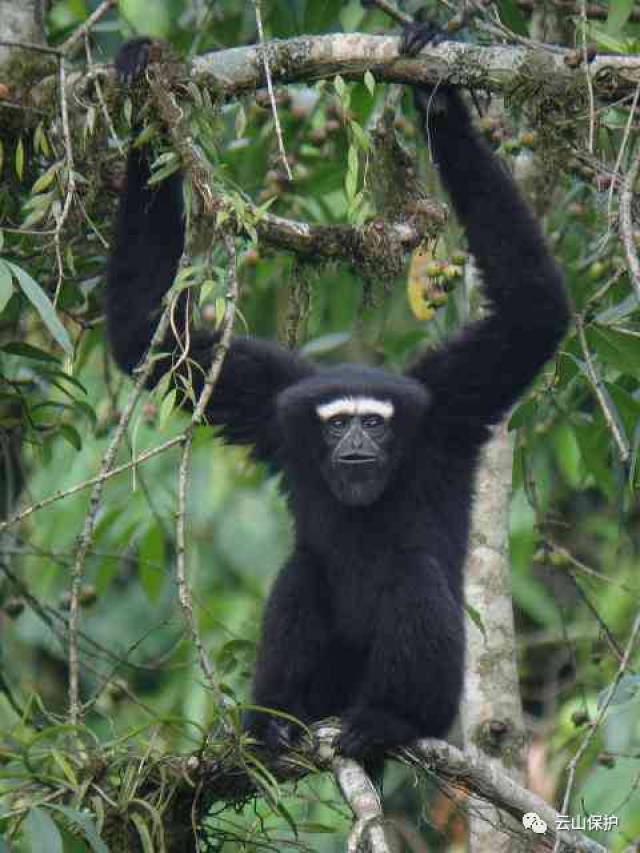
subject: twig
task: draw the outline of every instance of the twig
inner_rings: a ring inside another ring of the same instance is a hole
[[[79,541],[75,562],[72,570],[70,610],[69,617],[69,694],[70,720],[73,725],[77,724],[80,712],[79,685],[78,633],[79,621],[79,595],[84,573],[84,566],[92,540],[105,482],[112,468],[116,454],[136,405],[155,366],[154,352],[167,333],[169,322],[169,309],[165,308],[155,331],[147,354],[140,367],[136,371],[136,381],[102,461],[100,472],[92,489],[89,502],[89,506]]]
[[[640,589],[635,589],[587,565],[576,557],[570,550],[551,539],[546,536],[544,543],[547,548],[559,554],[573,566],[577,570],[587,576],[612,585],[617,587],[636,596],[640,593]]]
[[[125,152],[124,146],[115,128],[105,100],[99,76],[95,76],[94,85],[96,93],[105,122],[110,134],[116,145],[120,154],[124,156]],[[84,40],[88,69],[91,70],[94,66],[89,37],[87,32]]]
[[[233,238],[226,233],[224,239],[228,262],[227,291],[225,297],[225,310],[222,335],[216,345],[215,355],[205,377],[204,384],[193,413],[191,423],[183,437],[183,450],[180,461],[178,479],[178,494],[176,516],[176,581],[179,599],[197,652],[201,668],[219,705],[223,708],[227,702],[220,688],[215,671],[202,641],[194,613],[192,594],[187,580],[186,565],[186,499],[191,456],[193,435],[196,426],[203,420],[208,402],[219,378],[225,357],[230,345],[235,316],[235,308],[238,296],[237,257]]]
[[[17,513],[8,519],[0,523],[0,532],[30,516],[34,513],[54,503],[84,490],[101,482],[105,482],[110,479],[141,464],[175,446],[182,443],[184,439],[184,433],[167,440],[162,444],[142,453],[129,461],[108,471],[86,480],[67,489],[58,491],[48,497],[36,502]]]
[[[595,619],[606,638],[610,649],[619,663],[622,659],[624,654],[622,649],[616,638],[604,619],[578,582],[575,573],[569,569],[568,573],[573,583],[576,590],[586,606]]]
[[[633,230],[632,211],[633,192],[640,168],[640,147],[635,158],[627,171],[620,197],[620,225],[627,262],[630,272],[631,281],[636,297],[640,303],[640,263],[636,249]]]
[[[254,7],[262,58],[267,86],[272,112],[280,156],[283,165],[289,181],[293,181],[293,177],[285,150],[283,136],[273,89],[273,85],[267,50],[265,42],[260,5],[260,0],[254,0]]]
[[[69,120],[66,91],[66,75],[63,57],[59,61],[59,73],[60,107],[67,174],[66,196],[62,210],[56,221],[54,236],[55,251],[58,269],[58,280],[56,286],[53,304],[56,306],[64,275],[61,245],[61,232],[69,213],[74,195],[76,185],[75,180],[73,152],[69,124]]]
[[[409,15],[403,12],[387,0],[371,0],[370,6],[375,6],[383,12],[387,14],[390,18],[401,24],[407,24],[412,22],[413,18]]]
[[[588,377],[590,381],[606,422],[610,430],[619,452],[620,458],[624,466],[628,465],[631,454],[631,450],[622,428],[611,406],[608,394],[599,375],[595,369],[584,331],[584,319],[580,316],[576,316],[576,326],[578,337],[584,358]]]
[[[596,716],[593,721],[590,728],[577,751],[568,766],[568,778],[562,805],[562,814],[567,814],[574,783],[577,766],[594,738],[614,697],[617,688],[623,677],[640,631],[640,612],[636,617],[621,661],[614,679],[609,688]],[[553,853],[558,853],[560,840],[558,836],[553,848]]]
[[[74,31],[62,44],[59,49],[61,53],[68,54],[77,43],[86,37],[94,25],[108,12],[117,5],[118,0],[104,0],[79,28]]]
[[[462,751],[447,742],[424,738],[407,749],[403,749],[400,757],[417,767],[434,771],[438,777],[452,786],[465,789],[468,793],[485,800],[515,818],[520,827],[522,816],[528,812],[535,812],[547,823],[548,831],[538,839],[549,843],[554,835],[562,850],[573,850],[588,853],[606,853],[605,848],[588,837],[577,832],[557,829],[560,814],[538,795],[528,790],[512,779],[496,764],[478,753],[471,754]],[[532,841],[530,835],[526,839]]]
[[[613,170],[613,174],[608,195],[608,218],[610,223],[612,219],[612,212],[613,194],[620,177],[620,170],[625,151],[630,137],[634,117],[640,95],[640,82],[635,90],[629,113],[617,155]]]
[[[589,71],[589,60],[587,38],[587,31],[588,25],[586,0],[580,0],[581,30],[581,36],[583,60],[589,105],[589,123],[588,150],[591,155],[594,151],[595,133],[595,103],[593,87],[593,83]]]
[[[9,684],[2,673],[0,671],[0,693],[4,694],[5,698],[19,720],[25,722],[29,719],[24,709],[19,703],[15,697]]]
[[[29,51],[38,52],[60,57],[62,56],[62,52],[60,49],[51,47],[36,43],[17,40],[0,39],[0,46],[21,49]]]

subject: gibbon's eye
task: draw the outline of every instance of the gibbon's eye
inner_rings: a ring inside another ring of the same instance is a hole
[[[342,432],[347,427],[348,423],[348,419],[343,416],[338,415],[329,419],[327,423],[331,430],[337,432]]]
[[[362,424],[365,429],[375,429],[380,427],[384,425],[384,420],[382,416],[376,414],[372,414],[367,416],[363,419]]]

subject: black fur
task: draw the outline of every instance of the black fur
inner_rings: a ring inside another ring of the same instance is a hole
[[[506,170],[476,134],[458,93],[449,87],[416,89],[416,104],[435,165],[450,196],[484,279],[491,312],[441,349],[421,356],[404,378],[356,365],[323,370],[273,344],[248,338],[234,340],[207,412],[211,422],[220,425],[229,441],[253,446],[255,456],[282,470],[295,525],[294,552],[276,580],[267,604],[253,698],[256,704],[284,711],[306,723],[339,714],[346,725],[339,746],[347,756],[372,756],[421,736],[443,736],[455,718],[462,685],[464,646],[462,570],[467,544],[474,473],[479,450],[491,425],[503,415],[553,353],[567,328],[568,310],[561,277],[538,228]],[[143,151],[129,155],[127,189],[120,203],[108,276],[107,310],[110,339],[117,363],[128,372],[139,362],[149,342],[163,295],[171,283],[184,242],[179,176],[172,177],[153,191],[146,188],[148,169]],[[324,445],[315,405],[339,396],[360,394],[394,402],[392,457],[385,491],[369,506],[349,506],[337,500],[320,472]],[[249,723],[275,747],[288,743],[293,733],[288,726],[255,712]],[[207,369],[214,341],[211,336],[195,335],[190,357]],[[405,31],[405,50],[415,53],[431,36],[417,25]],[[139,57],[128,58],[137,69]]]

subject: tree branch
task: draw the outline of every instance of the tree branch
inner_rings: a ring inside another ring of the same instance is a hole
[[[515,830],[543,849],[551,849],[557,836],[561,851],[580,851],[584,853],[605,853],[605,848],[578,832],[555,829],[560,815],[541,798],[513,780],[502,770],[480,755],[471,755],[442,740],[423,739],[393,757],[420,770],[434,773],[443,783],[460,789],[492,805],[516,819]],[[333,770],[337,775],[342,792],[357,818],[354,835],[367,836],[370,844],[372,830],[379,828],[382,815],[369,781],[359,766],[336,755],[332,745],[340,731],[338,724],[327,722],[314,727],[315,744],[297,755],[284,756],[271,763],[260,753],[260,761],[266,761],[269,770],[280,782],[297,780],[317,768]],[[262,792],[256,788],[256,777],[246,773],[247,763],[235,754],[223,762],[218,758],[199,757],[194,768],[192,758],[168,758],[162,761],[166,771],[161,776],[163,785],[167,783],[166,770],[171,770],[176,778],[175,800],[172,806],[173,813],[189,813],[195,790],[201,789],[207,794],[198,807],[204,814],[216,800],[242,800]],[[549,826],[545,833],[534,837],[522,827],[521,817],[528,812],[536,812]],[[377,850],[384,851],[384,837],[375,832]],[[190,766],[188,775],[184,765]]]
[[[377,79],[387,82],[408,83],[449,81],[466,87],[501,92],[507,91],[521,78],[571,88],[585,85],[584,68],[572,68],[565,60],[575,59],[575,52],[558,48],[553,50],[534,50],[528,47],[499,46],[487,47],[452,41],[423,49],[419,56],[410,58],[400,55],[398,36],[378,36],[355,33],[301,37],[288,40],[273,40],[265,45],[273,81],[283,83],[326,78],[339,74],[347,78],[359,78],[369,69]],[[265,85],[261,46],[253,45],[215,52],[195,58],[191,67],[194,76],[224,95],[236,95]],[[616,97],[633,89],[640,80],[640,57],[636,55],[601,55],[589,63],[588,72],[596,94]]]
[[[425,47],[417,57],[406,57],[399,53],[399,36],[353,33],[301,37],[221,50],[193,58],[189,68],[189,75],[222,96],[232,97],[266,86],[263,56],[267,55],[273,83],[310,82],[339,75],[349,79],[361,78],[368,69],[382,82],[410,84],[448,81],[466,88],[506,92],[523,80],[571,91],[585,86],[585,70],[582,66],[574,68],[576,52],[558,47],[537,49],[526,46],[483,46],[453,41]],[[640,55],[603,55],[595,56],[587,69],[596,97],[617,98],[633,91],[640,81]],[[28,92],[35,106],[48,107],[55,90],[55,80],[48,76]],[[68,86],[82,87],[92,82],[96,74],[113,74],[111,66],[85,73],[68,74]]]
[[[457,787],[463,787],[475,796],[483,799],[514,817],[521,823],[522,816],[528,812],[535,812],[548,824],[548,831],[537,837],[535,842],[550,847],[557,835],[560,850],[574,850],[589,853],[604,853],[605,848],[580,833],[562,830],[556,833],[555,829],[560,814],[537,795],[517,783],[499,768],[480,755],[471,755],[458,749],[445,741],[424,739],[417,742],[409,749],[403,751],[403,755],[415,766],[434,771],[442,780]],[[528,833],[527,837],[530,842],[533,837]]]

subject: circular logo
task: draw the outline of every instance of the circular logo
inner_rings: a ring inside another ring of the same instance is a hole
[[[537,834],[541,834],[545,833],[548,827],[546,822],[535,812],[527,812],[522,817],[522,823],[525,828],[528,829]]]

